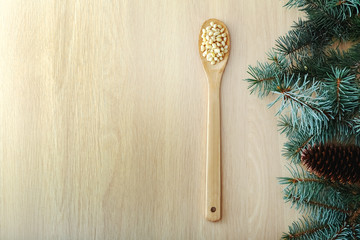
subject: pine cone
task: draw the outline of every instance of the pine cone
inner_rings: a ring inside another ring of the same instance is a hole
[[[301,158],[302,163],[307,167],[309,171],[320,177],[334,181],[338,181],[342,183],[354,183],[360,181],[360,147],[352,145],[318,144],[319,145],[310,146],[302,151]]]

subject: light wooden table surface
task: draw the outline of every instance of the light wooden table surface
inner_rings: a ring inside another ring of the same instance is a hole
[[[268,110],[266,106],[270,99],[260,100],[255,96],[250,96],[244,79],[248,77],[247,66],[266,59],[265,53],[273,46],[277,37],[287,32],[299,13],[281,7],[286,1],[272,0],[232,1],[158,0],[135,1],[95,0],[91,1],[79,0],[0,0],[0,240],[140,239],[278,239],[295,217],[295,211],[285,204],[276,177],[286,175],[281,151],[283,138],[277,133],[275,109]],[[204,203],[207,84],[197,49],[198,34],[203,21],[213,16],[227,23],[231,36],[231,55],[222,81],[222,160],[223,188],[222,221],[215,223],[204,220]]]

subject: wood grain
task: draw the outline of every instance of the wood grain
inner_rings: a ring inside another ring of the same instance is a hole
[[[278,239],[295,217],[295,212],[282,202],[281,188],[277,183],[276,177],[285,175],[281,153],[283,139],[279,137],[274,116],[275,109],[267,110],[266,105],[271,99],[260,100],[250,95],[245,81],[247,66],[266,59],[265,53],[274,45],[276,38],[287,31],[299,13],[281,8],[284,2],[276,0],[230,1],[211,0],[205,1],[184,0],[180,1],[140,0],[69,0],[65,1],[45,0],[24,1],[18,0],[0,0],[0,240],[62,239],[77,239]],[[205,221],[204,206],[207,92],[206,78],[199,59],[197,45],[198,35],[202,22],[212,17],[222,20],[230,30],[232,48],[227,68],[223,76],[221,93],[222,123],[222,220],[215,223]]]

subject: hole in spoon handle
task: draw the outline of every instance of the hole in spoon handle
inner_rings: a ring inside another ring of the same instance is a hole
[[[207,131],[207,145],[206,168],[206,219],[210,221],[216,221],[220,220],[221,216],[221,164],[220,160],[221,156],[221,151],[220,146],[221,146],[220,123],[220,84],[209,84],[208,95],[208,108]]]

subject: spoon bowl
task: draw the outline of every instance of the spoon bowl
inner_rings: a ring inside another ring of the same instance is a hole
[[[205,21],[202,26],[200,31],[198,43],[198,48],[200,57],[202,61],[203,67],[207,75],[210,73],[217,72],[222,74],[224,72],[229,56],[231,46],[230,45],[230,35],[228,30],[225,24],[221,21],[217,19],[212,18]],[[202,54],[201,50],[202,40],[201,36],[202,34],[202,29],[204,29],[208,26],[210,26],[210,22],[212,22],[215,24],[223,26],[225,30],[224,33],[226,33],[227,37],[226,44],[228,47],[228,51],[224,56],[222,61],[213,65],[205,59],[207,57],[203,57]],[[215,79],[207,77],[209,81],[213,80]],[[221,76],[220,79],[217,79],[221,81]]]

